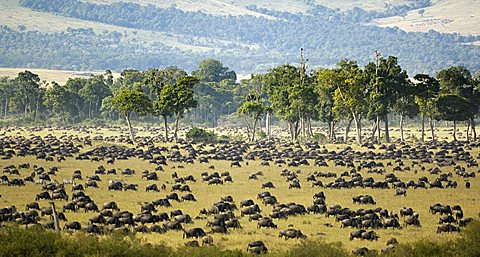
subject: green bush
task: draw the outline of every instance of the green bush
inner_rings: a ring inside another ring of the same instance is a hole
[[[195,127],[192,127],[186,134],[186,139],[190,141],[196,142],[207,143],[211,143],[216,141],[216,137],[214,133],[212,132],[207,131],[203,129]]]
[[[261,130],[256,133],[257,139],[262,140],[266,138],[267,136],[267,134],[262,130]]]

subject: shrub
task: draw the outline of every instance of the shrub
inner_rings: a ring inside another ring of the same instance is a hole
[[[191,141],[196,142],[208,143],[215,142],[216,138],[215,134],[212,132],[207,131],[203,129],[195,127],[192,127],[186,134],[186,139]]]

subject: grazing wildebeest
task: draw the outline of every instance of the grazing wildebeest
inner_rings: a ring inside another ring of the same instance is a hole
[[[41,200],[39,199],[52,200],[52,198],[49,193],[50,192],[44,191],[46,192],[42,192],[36,195],[35,200],[36,201]]]
[[[256,254],[264,254],[268,253],[268,250],[263,241],[252,241],[254,242],[250,242],[247,246],[247,252],[250,252]]]
[[[206,235],[205,231],[201,228],[191,228],[193,229],[184,230],[183,237],[184,238],[189,238],[194,237],[198,239],[200,237],[205,237]]]
[[[146,186],[146,190],[144,191],[148,192],[151,191],[157,192],[161,191],[159,190],[157,185],[155,184],[150,184]]]
[[[295,239],[293,238],[298,238],[303,239],[307,238],[301,231],[296,229],[290,228],[286,230],[281,230],[279,233],[279,237],[284,237],[286,241],[287,240],[290,238]]]
[[[277,225],[273,223],[273,221],[269,218],[263,218],[258,221],[257,226],[259,228],[263,227],[270,228],[277,228]]]
[[[80,230],[81,228],[81,224],[79,222],[75,221],[74,222],[66,223],[64,226],[64,230]]]

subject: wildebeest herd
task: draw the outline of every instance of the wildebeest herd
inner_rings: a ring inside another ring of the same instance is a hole
[[[355,253],[361,255],[371,250],[393,251],[398,241],[412,241],[411,233],[420,233],[426,238],[438,238],[459,232],[480,213],[478,204],[479,186],[477,177],[480,144],[456,142],[439,142],[422,145],[401,143],[384,145],[365,144],[359,148],[346,145],[321,145],[317,143],[291,143],[278,139],[265,140],[250,144],[242,141],[223,141],[213,144],[194,144],[184,141],[176,143],[164,143],[154,130],[147,136],[139,137],[136,146],[129,144],[128,137],[120,135],[115,128],[101,128],[99,133],[93,133],[97,128],[69,128],[57,129],[40,128],[12,129],[0,136],[0,167],[3,171],[0,177],[0,220],[3,227],[15,223],[24,226],[42,226],[47,229],[54,229],[52,202],[56,205],[56,215],[65,234],[77,231],[99,235],[113,233],[137,234],[152,242],[189,246],[216,245],[246,250],[253,253],[261,254],[293,244],[304,239],[334,241],[341,241]]]

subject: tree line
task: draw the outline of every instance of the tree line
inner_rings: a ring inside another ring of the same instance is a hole
[[[209,126],[217,126],[219,117],[236,114],[244,120],[250,142],[255,140],[261,121],[265,124],[265,135],[270,136],[272,119],[279,119],[287,123],[290,138],[294,141],[313,137],[312,122],[323,123],[328,127],[328,140],[333,141],[338,139],[337,128],[341,123],[346,124],[344,139],[348,139],[352,122],[355,128],[357,144],[363,144],[364,125],[371,124],[371,133],[368,141],[390,142],[390,123],[392,114],[399,118],[401,141],[405,140],[403,131],[405,118],[421,117],[421,142],[425,141],[425,123],[428,119],[432,139],[435,140],[434,120],[452,121],[454,126],[453,136],[456,141],[456,124],[464,121],[468,126],[466,138],[476,140],[475,118],[479,111],[480,99],[480,76],[473,76],[469,70],[461,66],[454,66],[441,70],[435,77],[427,74],[417,74],[412,77],[399,65],[396,56],[384,58],[376,52],[376,60],[361,67],[356,61],[342,60],[333,68],[320,68],[316,70],[308,70],[304,60],[299,66],[287,64],[280,65],[262,74],[252,74],[251,78],[237,81],[236,73],[223,65],[218,59],[204,59],[191,74],[174,66],[158,69],[150,69],[143,71],[132,69],[123,70],[118,78],[114,78],[111,71],[85,78],[70,78],[63,86],[55,82],[48,83],[29,71],[20,72],[15,78],[0,77],[0,113],[3,118],[14,116],[33,122],[52,120],[66,124],[95,119],[102,120],[126,120],[133,143],[135,139],[132,121],[140,118],[151,123],[162,121],[165,132],[165,140],[178,139],[178,130],[181,118],[187,118],[189,122]],[[173,136],[169,130],[169,123],[173,123]]]

